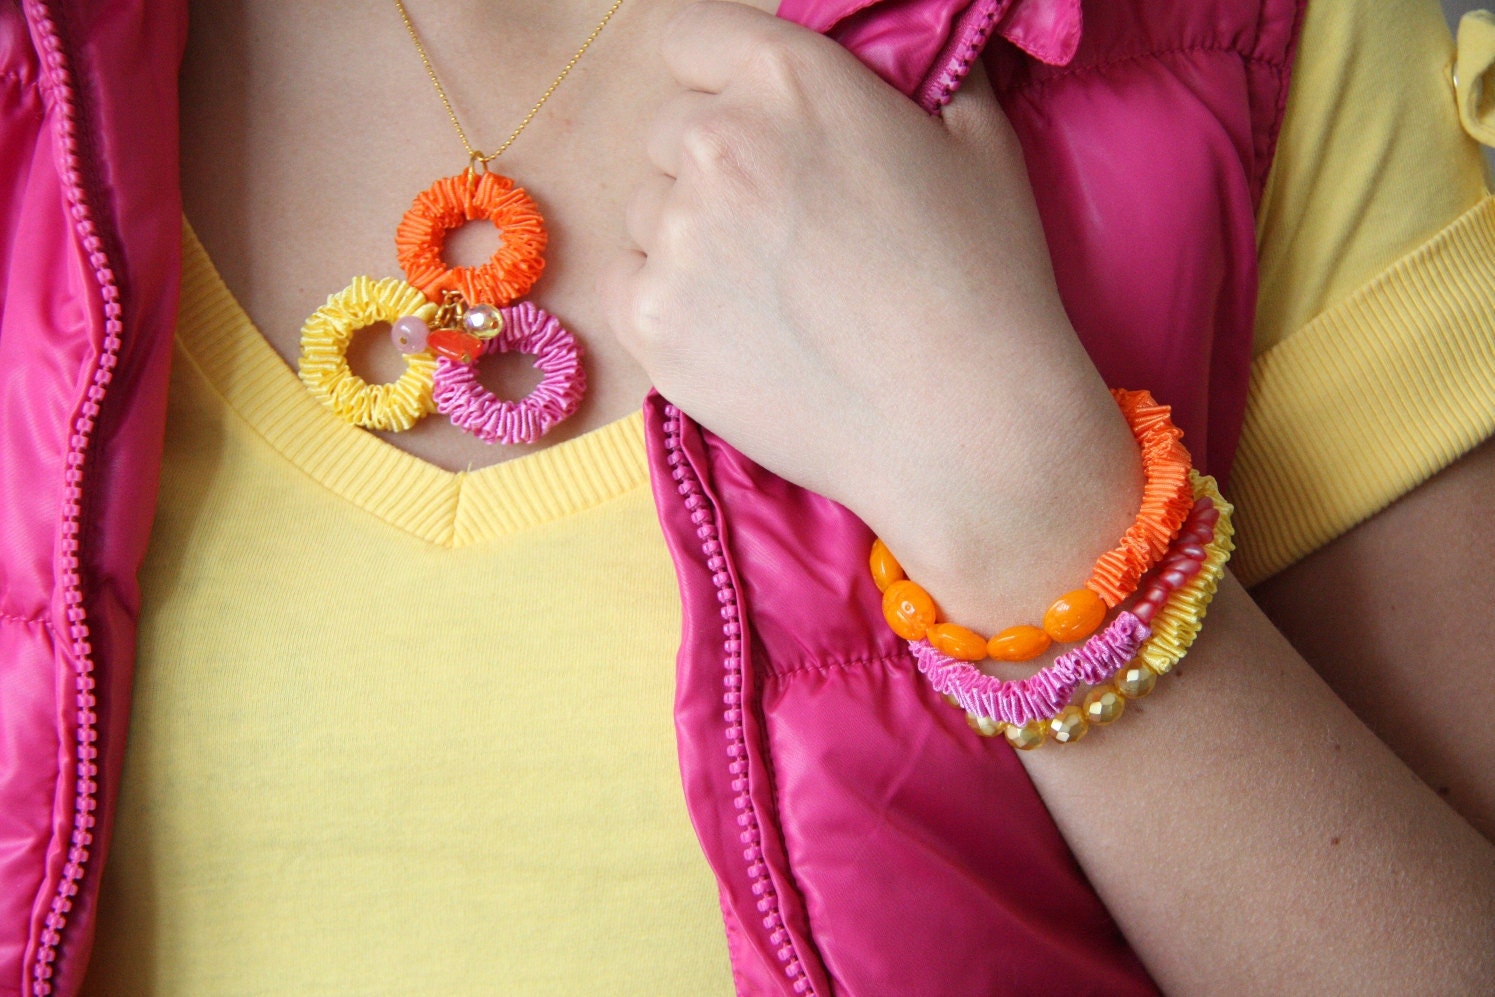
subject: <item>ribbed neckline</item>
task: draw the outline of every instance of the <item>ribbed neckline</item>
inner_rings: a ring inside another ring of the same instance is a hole
[[[469,472],[452,472],[433,466],[334,416],[315,400],[260,333],[228,289],[193,231],[184,219],[182,289],[176,343],[230,409],[278,453],[318,483],[360,509],[435,546],[460,547],[515,533],[588,509],[637,488],[647,481],[642,416],[639,411],[581,436],[510,461]]]

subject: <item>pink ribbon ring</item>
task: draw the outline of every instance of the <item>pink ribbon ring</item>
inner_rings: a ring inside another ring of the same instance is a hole
[[[448,416],[454,425],[485,442],[510,444],[533,443],[576,410],[587,386],[580,345],[554,316],[527,301],[500,308],[504,324],[500,334],[484,342],[482,351],[470,366],[445,356],[438,358],[434,378],[433,394],[437,411]],[[477,382],[476,367],[482,356],[513,351],[535,356],[535,367],[543,374],[540,382],[528,395],[516,401],[500,399]]]

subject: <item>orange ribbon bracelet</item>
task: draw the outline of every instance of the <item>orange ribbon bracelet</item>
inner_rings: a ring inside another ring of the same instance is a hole
[[[879,538],[874,540],[869,562],[874,581],[883,595],[883,614],[893,631],[908,641],[927,639],[938,651],[961,661],[978,661],[987,658],[1008,661],[1027,661],[1043,653],[1053,642],[1069,643],[1085,639],[1101,625],[1107,614],[1135,591],[1142,576],[1164,555],[1195,501],[1189,475],[1193,461],[1181,442],[1182,432],[1172,423],[1170,407],[1157,403],[1148,391],[1111,390],[1139,446],[1145,479],[1141,504],[1136,519],[1114,548],[1099,556],[1084,587],[1062,595],[1046,609],[1041,627],[1027,624],[1010,627],[987,639],[969,628],[940,620],[935,602],[922,587],[907,578],[893,554]]]

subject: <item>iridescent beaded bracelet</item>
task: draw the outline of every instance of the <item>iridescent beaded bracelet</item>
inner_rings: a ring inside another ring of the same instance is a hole
[[[942,654],[927,641],[910,642],[921,673],[954,705],[966,711],[969,725],[984,737],[1003,733],[1014,747],[1031,750],[1049,738],[1064,744],[1082,739],[1091,725],[1109,724],[1121,715],[1127,701],[1150,693],[1158,677],[1171,671],[1187,652],[1198,633],[1233,547],[1232,506],[1222,498],[1212,477],[1190,471],[1190,481],[1195,502],[1176,540],[1139,590],[1137,599],[1103,632],[1036,675],[1013,683],[987,676],[969,664]],[[1089,687],[1081,705],[1071,702],[1081,683]],[[1118,662],[1121,652],[1135,642],[1138,646]]]

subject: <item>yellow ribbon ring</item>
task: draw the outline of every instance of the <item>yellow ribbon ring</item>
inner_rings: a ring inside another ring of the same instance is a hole
[[[406,369],[397,380],[384,384],[370,384],[352,372],[345,356],[354,334],[378,322],[392,323],[404,316],[415,316],[429,323],[434,319],[437,308],[420,290],[396,278],[377,280],[362,276],[354,278],[348,287],[335,294],[306,320],[301,332],[301,349],[297,373],[314,397],[335,414],[354,425],[370,429],[403,431],[436,410],[432,392],[436,358],[429,350],[405,355]]]

